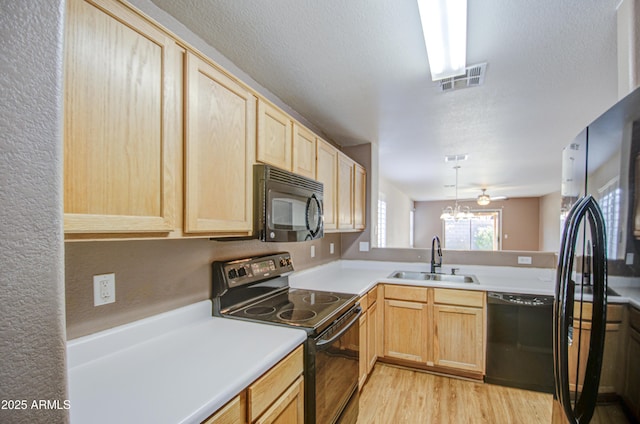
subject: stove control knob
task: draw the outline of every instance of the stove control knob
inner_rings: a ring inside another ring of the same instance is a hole
[[[292,263],[290,258],[286,258],[286,262],[287,266],[291,266]]]
[[[238,275],[239,277],[243,277],[246,276],[247,273],[245,268],[243,267],[242,267],[238,269]]]
[[[279,264],[281,267],[285,267],[287,264],[287,263],[285,258],[281,258],[279,262]]]
[[[237,277],[238,275],[236,270],[234,269],[230,269],[228,272],[228,277],[229,279],[233,279]]]

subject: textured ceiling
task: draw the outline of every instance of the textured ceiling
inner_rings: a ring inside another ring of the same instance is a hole
[[[488,62],[484,86],[445,93],[439,92],[430,77],[416,0],[283,0],[267,1],[245,0],[151,0],[222,53],[235,64],[339,144],[375,143],[379,146],[379,173],[415,200],[452,198],[455,172],[443,159],[446,154],[469,153],[469,160],[460,164],[459,197],[476,197],[484,186],[490,195],[515,197],[542,195],[559,190],[561,150],[586,125],[617,100],[616,7],[619,0],[468,0],[468,33],[467,64]]]

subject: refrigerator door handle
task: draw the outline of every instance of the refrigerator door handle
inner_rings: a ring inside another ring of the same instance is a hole
[[[570,211],[563,233],[556,277],[556,294],[554,308],[554,371],[556,396],[569,423],[582,424],[588,423],[593,415],[597,398],[602,362],[606,324],[606,297],[607,275],[605,223],[602,213],[595,199],[590,195],[578,201]],[[575,402],[572,402],[569,390],[568,363],[569,346],[573,338],[575,284],[571,277],[580,225],[585,218],[588,222],[591,230],[592,250],[593,308],[591,333],[584,380],[581,393],[575,392]]]

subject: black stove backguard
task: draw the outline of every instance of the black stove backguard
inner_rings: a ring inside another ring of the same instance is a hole
[[[285,252],[278,253],[228,261],[216,261],[212,263],[212,285],[213,315],[219,316],[230,307],[244,304],[267,297],[279,291],[285,291],[288,287],[288,281],[287,277],[293,270],[290,253]]]

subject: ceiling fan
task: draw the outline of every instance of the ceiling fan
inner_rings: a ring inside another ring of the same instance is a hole
[[[492,197],[487,194],[486,193],[486,189],[482,189],[482,194],[481,194],[477,197],[476,201],[478,205],[483,206],[489,205],[492,201],[505,200],[508,198],[505,196],[498,196]]]

